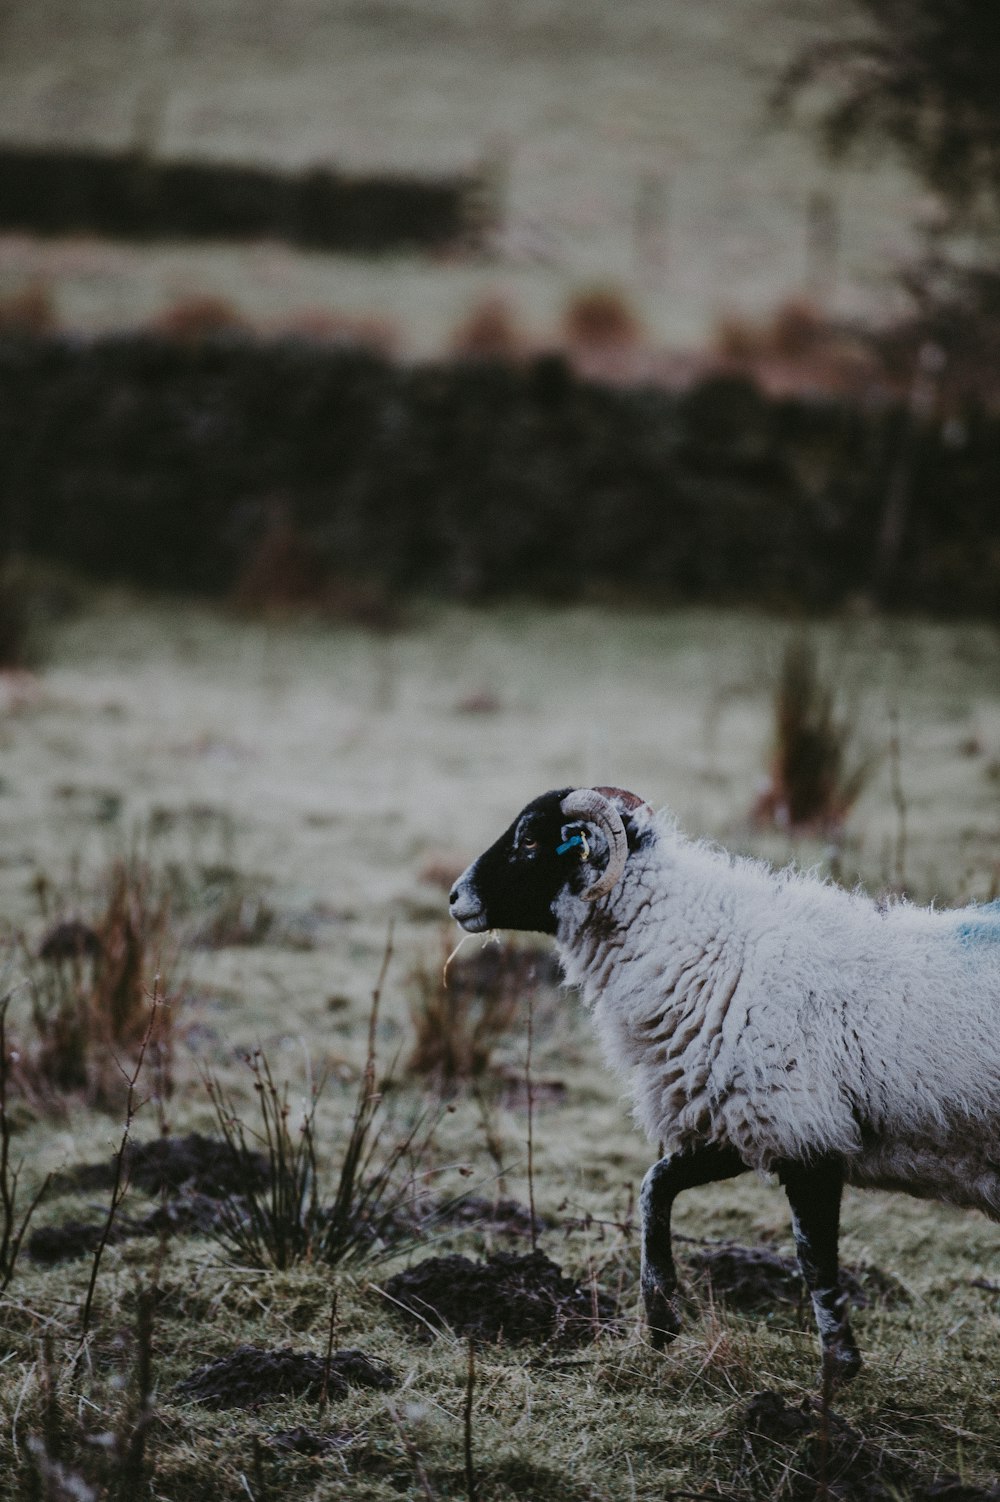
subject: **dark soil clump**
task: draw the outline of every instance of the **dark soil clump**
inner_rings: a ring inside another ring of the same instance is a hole
[[[929,1481],[920,1477],[910,1463],[864,1437],[839,1416],[807,1399],[794,1406],[771,1390],[753,1395],[743,1412],[743,1439],[757,1459],[763,1459],[769,1442],[781,1446],[788,1476],[795,1476],[789,1496],[792,1502],[811,1502],[821,1491],[837,1502],[894,1502],[904,1496],[912,1502],[1000,1502],[1000,1484],[984,1488],[950,1476]],[[788,1464],[788,1448],[798,1450],[794,1466]]]
[[[35,1228],[30,1234],[27,1245],[28,1255],[33,1262],[43,1265],[51,1265],[93,1252],[100,1243],[106,1222],[84,1222],[71,1219],[56,1225]],[[110,1227],[106,1239],[108,1245],[114,1245],[125,1239],[128,1233],[121,1223],[116,1222]]]
[[[725,1242],[689,1253],[686,1258],[689,1268],[706,1279],[716,1297],[735,1307],[750,1311],[770,1309],[776,1304],[799,1305],[807,1299],[806,1290],[796,1259],[782,1257],[765,1247],[746,1247],[735,1243]],[[907,1301],[906,1291],[898,1281],[876,1268],[841,1268],[842,1283],[851,1304],[859,1309],[876,1303],[888,1307]]]
[[[386,1364],[369,1357],[359,1350],[349,1349],[334,1353],[329,1362],[313,1353],[296,1352],[287,1347],[271,1350],[247,1345],[239,1347],[228,1355],[204,1365],[176,1385],[175,1396],[216,1409],[250,1408],[285,1397],[319,1398],[325,1381],[327,1396],[333,1399],[345,1396],[351,1385],[387,1390],[395,1384],[395,1375]]]
[[[530,1208],[515,1199],[503,1198],[495,1201],[478,1195],[466,1195],[439,1208],[429,1217],[431,1222],[473,1229],[480,1229],[514,1237],[529,1237],[532,1233],[532,1218]],[[535,1235],[548,1228],[544,1218],[536,1214],[534,1218]]]
[[[164,1137],[126,1146],[124,1173],[131,1185],[150,1196],[162,1196],[161,1204],[141,1218],[118,1214],[107,1238],[109,1245],[142,1236],[213,1233],[249,1187],[262,1188],[269,1182],[265,1154],[235,1147],[219,1139],[193,1133],[181,1138]],[[35,1228],[28,1241],[28,1255],[37,1263],[49,1265],[93,1252],[103,1235],[106,1217],[90,1222],[71,1219],[56,1225]],[[113,1159],[78,1165],[62,1174],[54,1182],[55,1193],[111,1189],[115,1181],[117,1162]]]
[[[219,1199],[244,1193],[249,1184],[262,1189],[268,1182],[267,1161],[263,1153],[237,1149],[219,1138],[192,1132],[184,1137],[159,1137],[146,1142],[130,1143],[126,1149],[124,1166],[130,1183],[151,1196],[185,1190]],[[114,1184],[116,1169],[115,1158],[95,1163],[78,1165],[59,1177],[55,1187],[63,1191],[110,1188]]]
[[[281,1452],[289,1452],[311,1457],[319,1457],[343,1450],[353,1443],[355,1436],[349,1431],[338,1431],[321,1434],[317,1434],[301,1426],[297,1426],[291,1429],[275,1432],[267,1436],[264,1442],[270,1449]]]
[[[107,1234],[107,1244],[112,1245],[137,1237],[184,1234],[209,1234],[216,1231],[225,1212],[221,1202],[210,1196],[190,1193],[166,1200],[149,1214],[139,1218],[117,1215]],[[105,1233],[106,1217],[96,1221],[85,1222],[72,1219],[53,1225],[36,1228],[28,1238],[27,1250],[32,1261],[44,1265],[51,1265],[93,1252]]]
[[[539,1251],[524,1255],[498,1253],[481,1263],[459,1255],[428,1259],[390,1279],[383,1287],[395,1307],[406,1312],[423,1327],[449,1327],[458,1334],[482,1341],[552,1341],[562,1346],[576,1346],[596,1339],[616,1314],[616,1303],[610,1296],[565,1277],[558,1266]]]

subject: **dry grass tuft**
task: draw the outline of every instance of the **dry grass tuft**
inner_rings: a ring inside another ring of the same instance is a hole
[[[786,644],[773,700],[774,714],[773,752],[767,781],[751,812],[756,823],[801,832],[838,833],[874,770],[874,759],[869,756],[850,764],[849,751],[855,732],[851,718],[837,710],[838,688],[822,671],[815,647],[806,637],[797,637]]]
[[[0,299],[0,335],[26,335],[37,336],[54,332],[58,326],[58,317],[54,295],[50,287],[40,282],[31,282],[19,290]]]
[[[497,1044],[509,1032],[518,1017],[523,999],[536,986],[538,957],[530,952],[490,945],[469,958],[457,958],[447,965],[453,937],[450,929],[442,935],[438,959],[418,964],[409,975],[412,994],[410,1013],[416,1039],[406,1067],[413,1073],[434,1078],[442,1087],[480,1078],[489,1069]]]
[[[22,1051],[16,1074],[27,1094],[48,1108],[60,1108],[65,1094],[79,1094],[97,1109],[117,1109],[122,1099],[120,1063],[136,1057],[147,1033],[150,997],[170,995],[170,898],[149,867],[137,858],[118,858],[103,879],[103,890],[89,920],[59,915],[65,902],[53,897],[44,878],[38,881],[38,894],[48,932],[34,953],[22,942],[31,993],[32,1037]],[[172,1009],[161,1004],[148,1046],[162,1087],[169,1088],[172,1042]]]

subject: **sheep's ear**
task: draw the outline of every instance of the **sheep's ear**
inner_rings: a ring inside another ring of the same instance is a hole
[[[555,854],[584,861],[589,858],[594,836],[594,830],[581,821],[572,821],[561,826],[559,842]]]

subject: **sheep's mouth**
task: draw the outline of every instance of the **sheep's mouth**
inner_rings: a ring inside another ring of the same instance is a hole
[[[484,932],[491,926],[484,911],[480,908],[465,912],[457,910],[457,904],[451,908],[451,915],[466,932],[473,933]]]

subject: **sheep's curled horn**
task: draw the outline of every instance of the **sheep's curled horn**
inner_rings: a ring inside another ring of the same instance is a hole
[[[610,892],[621,877],[628,855],[627,838],[623,822],[615,806],[602,794],[590,789],[579,789],[568,794],[560,804],[561,813],[568,819],[583,819],[597,826],[607,839],[609,850],[608,863],[602,875],[581,894],[587,901],[594,901]]]

